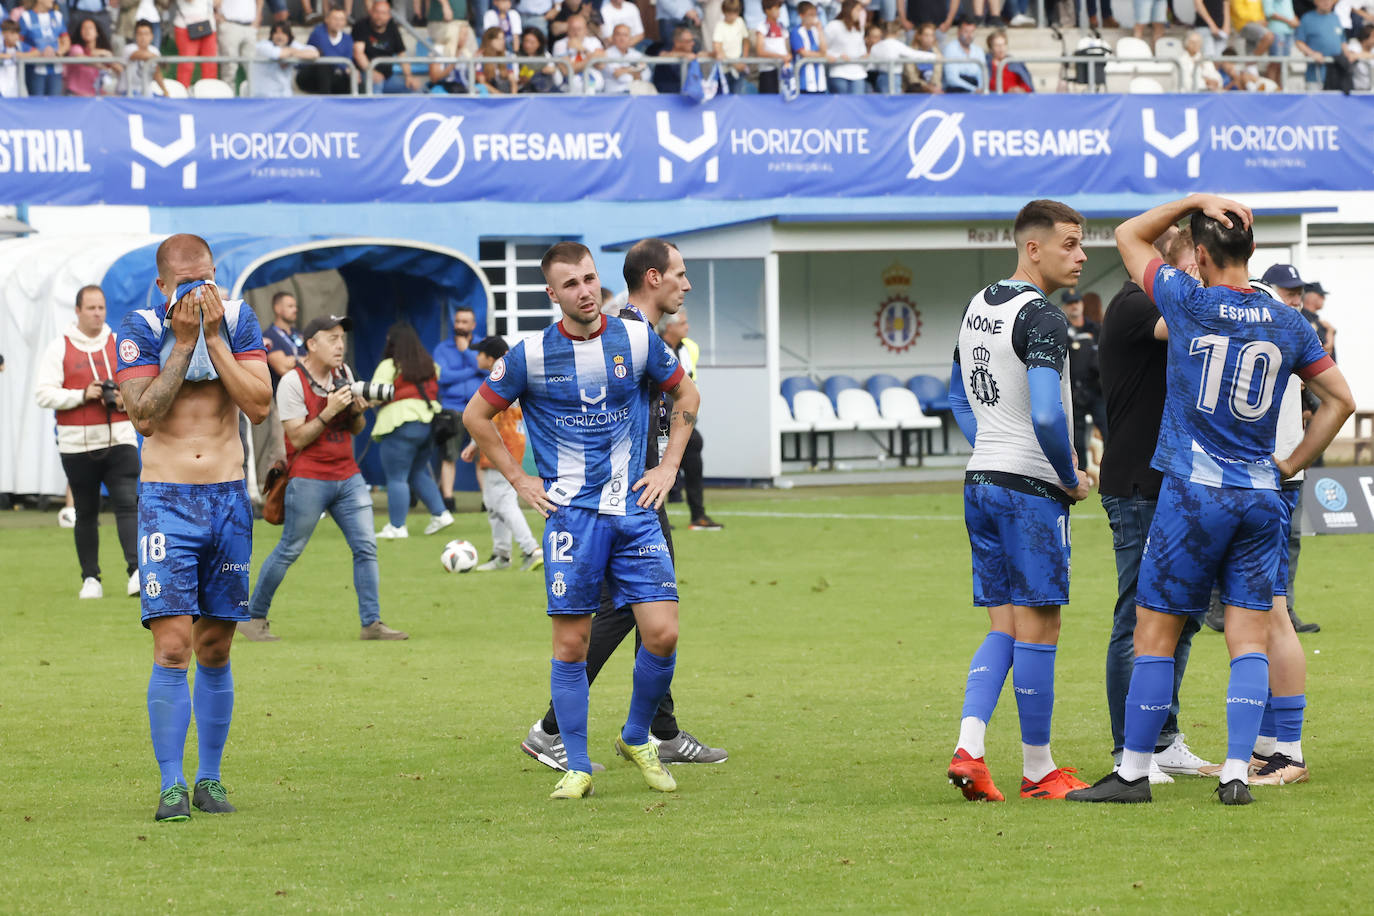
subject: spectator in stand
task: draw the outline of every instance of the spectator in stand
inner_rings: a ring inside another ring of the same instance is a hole
[[[324,21],[316,26],[308,37],[307,44],[316,49],[320,58],[353,58],[353,38],[347,30],[347,15],[342,9],[335,7],[326,13]],[[315,94],[350,94],[351,80],[348,68],[341,64],[311,64],[300,67],[297,83],[304,92]]]
[[[685,25],[679,25],[672,34],[672,43],[670,47],[661,50],[656,56],[660,59],[677,59],[683,61],[695,60],[698,56],[695,39],[691,29]],[[665,94],[676,94],[681,92],[683,85],[683,66],[662,65],[654,68],[651,79],[658,93]]]
[[[1222,53],[1222,62],[1216,66],[1222,79],[1222,91],[1258,91],[1260,87],[1260,77],[1256,66],[1236,62],[1232,59],[1239,56],[1233,47],[1227,47]]]
[[[527,28],[532,26],[536,28],[547,37],[549,30],[549,22],[557,15],[554,0],[521,0],[517,8]]]
[[[494,0],[493,7],[486,12],[483,18],[483,32],[493,27],[501,29],[505,35],[507,48],[514,49],[519,47],[521,41],[522,25],[520,14],[512,9],[512,0]]]
[[[791,60],[788,35],[780,20],[783,0],[761,0],[764,17],[763,21],[756,30],[754,56],[785,61]],[[758,90],[760,94],[779,94],[779,70],[774,65],[760,65],[758,75]]]
[[[573,70],[573,75],[568,87],[569,92],[580,95],[584,90],[584,84],[595,90],[601,81],[595,65],[604,55],[604,49],[599,39],[589,33],[586,19],[580,15],[574,15],[567,21],[567,34],[555,42],[552,51],[554,57],[568,60]]]
[[[237,632],[249,641],[278,641],[267,620],[273,598],[291,565],[299,558],[324,513],[331,514],[351,549],[354,588],[361,625],[360,640],[405,640],[408,634],[382,624],[379,612],[379,573],[371,496],[353,454],[353,437],[363,430],[365,403],[355,398],[349,386],[353,376],[344,363],[345,332],[352,328],[348,317],[328,315],[314,319],[305,330],[305,356],[278,386],[275,399],[285,429],[289,459],[282,538],[264,562],[248,608],[250,619],[238,625]]]
[[[1152,33],[1150,42],[1152,49],[1163,35],[1169,20],[1169,0],[1132,0],[1135,20],[1131,34],[1137,39],[1144,40],[1145,28],[1148,23],[1151,27]]]
[[[802,0],[797,7],[799,24],[791,30],[790,42],[800,93],[822,94],[828,91],[825,61],[828,59],[826,35],[820,24],[817,8],[810,0]],[[858,0],[848,0],[854,4]]]
[[[707,515],[704,506],[702,453],[704,442],[698,429],[694,426],[683,456],[681,467],[682,475],[681,488],[689,508],[689,530],[721,530],[724,526],[715,522]],[[656,332],[667,346],[672,349],[689,378],[696,380],[696,368],[699,363],[700,347],[688,337],[690,330],[686,308],[679,308],[678,312],[661,316],[656,326]],[[808,0],[798,4],[798,15],[806,15],[802,7],[808,5]]]
[[[520,549],[522,558],[520,571],[529,571],[543,565],[543,552],[532,532],[521,508],[515,490],[490,460],[479,452],[475,442],[470,441],[460,455],[465,462],[478,461],[477,474],[493,540],[493,551],[488,561],[476,567],[475,572],[509,569],[512,564],[512,542]],[[526,452],[522,413],[518,402],[514,402],[495,416],[493,421],[508,452],[518,460]],[[508,352],[508,345],[499,337],[491,337],[482,341],[476,348],[478,364],[484,376],[489,373],[493,365]],[[629,27],[621,24],[617,29],[623,29],[628,37]]]
[[[1267,19],[1262,0],[1230,0],[1232,24],[1236,34],[1244,40],[1247,55],[1256,56],[1266,56],[1274,42],[1274,35],[1266,25]]]
[[[16,21],[7,18],[0,22],[0,34],[4,43],[0,50],[0,98],[15,98],[23,95],[20,84],[20,74],[19,59],[35,56],[33,50],[24,42],[19,25]]]
[[[520,43],[520,57],[545,58],[551,62],[542,68],[525,63],[520,65],[518,69],[519,93],[546,93],[558,91],[558,71],[546,49],[544,32],[540,29],[529,25],[522,33]]]
[[[1345,50],[1347,58],[1352,61],[1352,84],[1355,91],[1367,92],[1374,88],[1374,72],[1374,25],[1363,23],[1358,27],[1358,37],[1350,39],[1347,43]]]
[[[220,53],[227,56],[250,57],[254,56],[258,38],[258,30],[261,18],[262,0],[219,0],[215,5],[216,15],[217,43]],[[240,63],[231,61],[225,63],[222,78],[232,86],[236,83],[240,70]]]
[[[643,54],[631,45],[631,26],[622,23],[614,27],[611,38],[611,46],[606,49],[602,70],[607,94],[652,94],[657,91],[652,84],[644,80],[646,68],[644,64],[635,62],[643,60]]]
[[[1335,359],[1335,339],[1336,331],[1333,325],[1321,318],[1319,314],[1324,307],[1327,293],[1319,281],[1315,281],[1304,286],[1301,314],[1313,327],[1324,349]]]
[[[971,5],[973,22],[984,27],[1001,27],[1003,24],[1001,12],[1002,6],[1002,0],[972,0]]]
[[[219,52],[213,0],[174,0],[173,25],[177,54],[181,56],[216,56]],[[197,63],[183,63],[177,65],[176,80],[189,88]],[[199,63],[201,78],[216,79],[219,74],[218,64],[212,63]]]
[[[916,27],[913,49],[931,55],[932,60],[924,63],[919,62],[913,66],[907,68],[908,91],[935,93],[943,92],[937,68],[941,59],[940,47],[937,38],[937,29],[933,23],[926,22]]]
[[[1192,30],[1184,38],[1183,53],[1179,58],[1182,75],[1180,91],[1187,93],[1210,91],[1220,91],[1222,87],[1222,78],[1215,65],[1210,61],[1203,58],[1202,52],[1204,39],[1200,30]]]
[[[96,18],[84,18],[76,28],[77,38],[72,42],[68,53],[69,57],[82,57],[102,61],[101,65],[67,64],[62,68],[67,95],[89,97],[104,94],[103,78],[105,69],[123,69],[114,60],[108,36],[101,28]]]
[[[1344,34],[1339,18],[1333,11],[1335,0],[1316,0],[1316,9],[1302,15],[1294,35],[1294,46],[1304,55],[1319,63],[1308,64],[1305,77],[1307,91],[1319,91],[1324,88],[1327,74],[1327,66],[1319,61],[1337,56],[1343,52]]]
[[[518,78],[514,65],[492,63],[485,63],[476,68],[474,92],[478,96],[515,94]],[[498,27],[493,27],[485,31],[477,56],[481,58],[498,58],[507,56],[504,31]]]
[[[109,7],[104,0],[70,0],[66,5],[69,21],[69,28],[73,34],[78,33],[81,22],[90,19],[94,19],[108,37],[112,32],[114,24]]]
[[[960,0],[907,0],[906,7],[908,18],[917,25],[918,32],[926,24],[930,24],[939,34],[934,40],[934,46],[938,47],[939,42],[944,40],[946,34],[953,26],[959,12]]]
[[[452,337],[443,341],[436,347],[433,356],[439,371],[438,399],[444,411],[452,411],[460,418],[469,401],[485,377],[478,364],[476,345],[484,335],[477,335],[475,314],[469,306],[460,306],[454,312],[452,322]],[[456,461],[467,437],[459,419],[458,434],[446,443],[440,470],[440,491],[445,508],[454,511],[453,494]]]
[[[594,4],[580,0],[563,0],[558,6],[554,19],[549,22],[549,33],[552,38],[560,38],[567,34],[569,19],[574,15],[580,16],[586,21],[590,35],[599,37],[602,33],[602,19],[599,11]]]
[[[117,363],[115,334],[106,322],[106,301],[101,287],[90,284],[77,291],[75,319],[44,352],[35,375],[34,388],[38,407],[56,411],[57,446],[75,503],[75,544],[83,582],[78,597],[84,599],[103,598],[99,557],[99,515],[102,485],[108,490],[115,515],[118,534],[126,562],[129,596],[139,596],[137,514],[140,462],[133,425],[125,411],[122,395],[114,384]]]
[[[1275,37],[1270,49],[1270,55],[1280,61],[1292,57],[1294,33],[1299,24],[1294,8],[1293,0],[1262,0],[1263,8],[1269,30]],[[1281,77],[1281,64],[1277,63],[1270,67],[1270,78],[1279,81]]]
[[[982,67],[961,61],[985,61],[984,56],[975,48],[974,39],[976,27],[973,20],[961,16],[956,22],[958,36],[946,44],[942,51],[943,63],[943,87],[946,92],[959,93],[977,92],[983,88],[985,78]]]
[[[1203,0],[1195,5],[1197,26],[1196,30],[1203,38],[1202,56],[1209,59],[1220,58],[1228,46],[1231,29],[1231,8],[1228,0]]]
[[[136,6],[131,9],[121,4],[119,33],[132,41],[137,23],[141,21],[149,22],[153,27],[153,38],[150,46],[160,51],[163,34],[163,15],[162,0],[138,0]]]
[[[935,54],[910,47],[902,41],[903,31],[901,22],[892,21],[883,25],[883,38],[872,45],[869,51],[869,59],[884,65],[890,62],[913,62],[932,66],[937,58]],[[885,93],[903,90],[902,84],[904,68],[891,68],[881,65],[874,70],[876,92]],[[930,87],[918,70],[914,75],[918,86]],[[916,88],[912,86],[905,91],[933,91],[929,88]],[[934,27],[928,24],[933,41]],[[895,87],[889,85],[894,78],[898,82]]]
[[[413,0],[413,20],[417,21],[422,19],[426,22],[432,54],[437,57],[471,56],[476,44],[468,18],[468,0]]]
[[[723,0],[701,0],[702,10],[702,21],[700,29],[703,52],[708,55],[712,54],[714,47],[713,37],[716,29],[723,19]]]
[[[53,0],[33,0],[32,7],[21,11],[19,18],[22,39],[33,51],[35,57],[54,58],[67,55],[71,43],[63,13],[53,8]],[[62,75],[60,67],[49,65],[30,65],[25,72],[26,87],[30,96],[60,96],[62,92]]]
[[[316,60],[320,52],[315,48],[295,40],[290,26],[284,22],[274,22],[270,29],[268,38],[259,42],[256,47],[257,56],[263,60],[249,65],[249,94],[254,97],[289,97],[293,94],[292,89],[293,74],[298,61]],[[272,356],[269,350],[269,365]]]
[[[742,17],[742,0],[722,0],[722,20],[715,27],[712,34],[712,55],[722,66],[726,66],[725,75],[731,92],[736,94],[740,91],[744,78],[743,74],[738,67],[724,63],[746,56],[749,52],[749,30]]]
[[[605,0],[600,9],[602,21],[602,39],[608,41],[613,38],[614,30],[617,25],[626,25],[630,31],[630,45],[637,46],[644,38],[645,30],[639,8],[633,0]]]
[[[424,534],[431,535],[451,525],[454,517],[445,507],[431,473],[434,438],[430,423],[441,408],[437,401],[440,370],[421,342],[413,326],[400,321],[389,329],[382,359],[371,380],[373,384],[395,384],[394,400],[379,408],[371,437],[379,443],[381,461],[386,478],[389,521],[377,535],[380,539],[400,539],[409,537],[406,523],[412,489],[432,515]]]
[[[1006,32],[999,29],[989,35],[987,41],[988,50],[987,61],[994,91],[1005,93],[1034,93],[1033,81],[1029,72],[1024,64],[1010,60],[1008,54],[1008,42]]]
[[[351,35],[353,44],[352,55],[364,81],[367,81],[368,63],[376,58],[405,56],[406,50],[398,24],[393,18],[390,0],[372,0],[368,16],[354,25]],[[382,64],[372,71],[372,90],[387,93],[413,92],[420,88],[420,81],[411,73],[409,65]]]
[[[867,57],[867,49],[864,40],[867,13],[861,0],[844,0],[838,18],[826,25],[824,30],[830,58],[835,61],[848,62],[860,61]],[[867,70],[861,63],[841,63],[830,68],[829,77],[830,91],[835,94],[864,94],[868,88],[866,80]]]
[[[676,28],[680,25],[686,25],[696,34],[700,34],[702,27],[702,9],[697,0],[658,0],[656,4],[660,39],[674,35]]]

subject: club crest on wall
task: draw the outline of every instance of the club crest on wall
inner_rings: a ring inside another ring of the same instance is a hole
[[[899,353],[904,352],[914,345],[919,337],[922,323],[919,309],[909,295],[913,276],[911,270],[896,262],[882,272],[885,296],[878,310],[875,322],[876,334],[882,345],[890,351]]]

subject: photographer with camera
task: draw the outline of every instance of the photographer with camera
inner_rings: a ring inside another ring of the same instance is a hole
[[[139,595],[137,544],[137,506],[140,465],[134,428],[126,413],[114,376],[117,366],[115,334],[106,322],[106,299],[99,285],[87,285],[76,293],[76,320],[43,352],[34,381],[37,405],[56,411],[58,447],[76,508],[75,542],[83,583],[78,596],[83,599],[103,597],[99,559],[98,519],[102,484],[108,489],[125,558],[129,596]]]
[[[389,522],[376,536],[383,539],[408,538],[406,523],[412,491],[431,513],[431,519],[423,533],[431,535],[453,524],[453,515],[444,506],[431,472],[435,436],[431,424],[441,407],[437,400],[440,370],[410,324],[400,321],[389,329],[382,359],[374,373],[372,384],[394,384],[394,399],[379,410],[371,437],[379,442],[381,462],[386,479]]]
[[[477,346],[483,336],[476,334],[476,320],[473,308],[460,304],[453,313],[453,337],[438,344],[434,352],[434,360],[440,368],[439,400],[444,410],[432,425],[437,445],[441,451],[440,490],[446,510],[455,511],[453,492],[457,459],[469,440],[461,421],[462,412],[485,377],[478,365]]]
[[[300,557],[323,513],[328,511],[340,528],[352,552],[354,585],[361,624],[360,640],[404,640],[409,635],[382,624],[379,609],[379,573],[371,497],[353,454],[353,436],[363,430],[366,399],[354,393],[368,384],[354,381],[350,369],[344,364],[345,334],[353,325],[348,317],[325,315],[310,321],[303,334],[305,356],[279,381],[276,400],[285,435],[288,463],[282,538],[262,566],[249,605],[250,620],[239,625],[236,631],[250,641],[277,641],[279,637],[271,633],[267,617],[275,593],[290,566]]]

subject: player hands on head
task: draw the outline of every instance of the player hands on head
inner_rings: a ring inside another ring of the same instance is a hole
[[[1125,746],[1120,769],[1068,798],[1088,802],[1150,802],[1148,766],[1169,707],[1174,677],[1174,653],[1186,616],[1206,613],[1213,584],[1218,582],[1225,611],[1225,635],[1231,662],[1226,698],[1228,747],[1216,792],[1224,805],[1250,804],[1248,768],[1269,692],[1269,615],[1286,540],[1280,484],[1323,451],[1355,407],[1347,383],[1302,316],[1249,284],[1248,260],[1254,250],[1253,215],[1245,205],[1212,195],[1196,194],[1153,209],[1122,224],[1116,231],[1117,245],[1128,272],[1158,306],[1168,330],[1167,395],[1153,464],[1165,477],[1139,571],[1134,666],[1126,703]],[[1282,394],[1292,373],[1302,378],[1321,401],[1302,439],[1286,459],[1274,458]],[[1201,282],[1162,261],[1150,242],[1184,217],[1188,217]]]
[[[466,408],[463,421],[477,445],[522,497],[546,518],[545,577],[553,636],[551,691],[567,755],[567,770],[551,797],[578,798],[592,794],[591,765],[587,747],[588,682],[586,664],[592,613],[598,608],[603,581],[608,585],[617,606],[631,605],[644,644],[635,661],[629,716],[615,743],[616,751],[637,764],[650,788],[671,792],[677,785],[662,763],[648,733],[651,719],[673,676],[678,632],[677,582],[656,514],[672,485],[701,402],[694,384],[647,323],[601,315],[600,280],[590,251],[579,243],[562,241],[550,248],[541,261],[549,295],[564,317],[537,337],[521,341],[498,361]],[[492,417],[519,398],[540,477],[529,477],[505,447]],[[657,383],[673,400],[669,439],[661,464],[645,472],[650,387]]]
[[[153,637],[153,667],[147,698],[153,748],[162,775],[157,821],[187,821],[192,803],[205,813],[233,812],[220,777],[220,762],[232,715],[234,687],[228,660],[236,623],[248,619],[248,574],[251,557],[252,512],[243,477],[244,454],[237,428],[240,410],[255,424],[268,417],[271,389],[261,329],[251,309],[240,300],[224,300],[214,282],[215,266],[209,244],[195,235],[171,235],[156,251],[157,287],[168,298],[166,307],[131,311],[124,317],[119,334],[117,378],[128,414],[144,437],[138,511],[142,616]],[[188,666],[193,653],[198,663],[193,693],[199,751],[194,795],[189,794],[181,765],[193,706],[188,686]]]
[[[1077,284],[1087,257],[1082,247],[1083,216],[1058,201],[1036,200],[1022,208],[1013,227],[1018,256],[1015,274],[975,294],[961,319],[950,385],[950,398],[959,426],[973,446],[964,484],[965,514],[972,551],[974,604],[988,608],[991,629],[969,664],[958,744],[946,774],[969,800],[1003,801],[984,760],[985,732],[1009,670],[1013,676],[1023,746],[1022,798],[1059,799],[1072,789],[1086,786],[1069,769],[1055,766],[1050,750],[1055,662],[1062,606],[1068,602],[1070,548],[1068,506],[1089,494],[1089,482],[1079,471],[1071,442],[1071,396],[1067,362],[1069,331],[1065,313],[1048,300],[1053,291]]]

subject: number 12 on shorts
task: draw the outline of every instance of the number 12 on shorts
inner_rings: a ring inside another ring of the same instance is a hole
[[[571,551],[573,544],[573,538],[571,533],[564,531],[551,531],[548,536],[549,546],[549,562],[558,563],[572,563]]]
[[[144,536],[140,540],[140,552],[141,564],[162,562],[166,555],[165,535],[161,532],[155,532]]]

